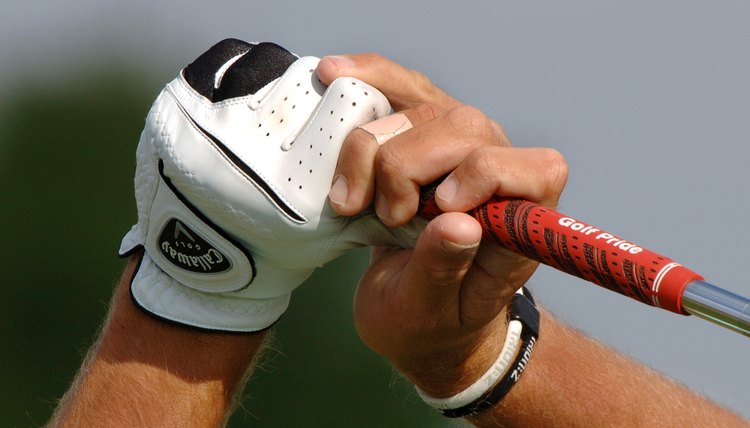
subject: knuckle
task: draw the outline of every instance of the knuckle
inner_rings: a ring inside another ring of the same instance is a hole
[[[428,77],[424,74],[412,69],[407,69],[408,74],[410,77],[411,83],[422,101],[428,101],[448,107],[458,105],[459,103],[438,86]]]
[[[482,146],[472,151],[465,159],[463,163],[464,173],[463,178],[468,186],[475,192],[472,197],[476,200],[481,199],[483,195],[489,192],[494,192],[497,188],[501,179],[500,168],[498,161],[498,154],[494,147],[490,146]]]
[[[498,169],[497,160],[497,153],[491,146],[484,146],[476,149],[471,153],[467,159],[467,161],[472,170],[474,171],[484,179],[488,179],[493,176],[494,176]]]
[[[428,270],[428,272],[430,283],[436,286],[441,287],[449,286],[455,284],[459,280],[462,270],[457,269],[453,268],[448,268],[440,266],[431,266]]]
[[[508,137],[503,126],[497,122],[491,119],[491,125],[499,140],[500,145],[507,147],[511,145]]]
[[[347,136],[347,137],[341,150],[350,150],[354,152],[361,153],[365,152],[369,153],[373,148],[377,147],[377,143],[371,134],[363,129],[357,128]]]
[[[376,164],[380,177],[387,179],[399,176],[403,173],[404,163],[403,159],[394,148],[393,145],[385,144],[380,147],[376,156]]]
[[[540,157],[540,161],[544,167],[544,173],[545,183],[548,190],[555,193],[561,192],[567,182],[568,176],[568,165],[563,155],[557,150],[550,148],[541,149]]]
[[[442,257],[437,257],[424,265],[423,264],[422,269],[423,278],[430,284],[438,288],[452,287],[461,281],[466,272],[469,268],[472,260],[468,259],[463,262],[458,264],[449,262]]]
[[[360,57],[366,62],[370,64],[383,63],[387,61],[385,57],[382,55],[378,53],[374,52],[367,52],[360,55]]]
[[[435,118],[441,115],[445,111],[438,106],[434,104],[428,103],[424,103],[418,105],[412,109],[411,113],[418,122],[421,123],[426,122]]]
[[[413,84],[420,92],[430,93],[436,89],[436,87],[430,79],[425,75],[417,71],[412,69],[407,69]]]
[[[358,168],[364,164],[371,164],[374,154],[377,150],[377,144],[373,139],[371,135],[365,131],[360,129],[356,129],[348,135],[343,143],[339,157],[339,167],[346,168],[350,165],[354,167]]]
[[[465,105],[461,105],[450,110],[446,115],[446,119],[449,126],[458,134],[468,138],[489,138],[493,136],[494,132],[491,122],[487,116],[480,110],[474,107]]]

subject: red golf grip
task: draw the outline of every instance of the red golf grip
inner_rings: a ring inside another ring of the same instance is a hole
[[[495,198],[470,212],[482,225],[485,237],[513,251],[565,272],[650,305],[687,315],[681,304],[683,291],[689,282],[704,278],[670,259],[595,227],[536,204],[524,200]],[[420,216],[431,219],[442,213],[434,201],[434,188],[422,192]]]

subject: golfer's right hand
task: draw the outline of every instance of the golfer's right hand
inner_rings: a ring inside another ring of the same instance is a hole
[[[436,202],[445,213],[432,220],[420,235],[413,250],[383,245],[374,249],[371,264],[360,282],[355,299],[355,321],[360,336],[369,347],[386,357],[421,389],[433,397],[448,397],[466,388],[492,365],[502,346],[506,328],[505,307],[515,291],[525,283],[537,267],[537,263],[489,242],[481,242],[482,230],[476,219],[464,213],[494,196],[521,198],[555,208],[567,178],[567,165],[557,151],[541,148],[523,149],[511,147],[501,128],[478,110],[461,104],[430,83],[426,77],[376,55],[323,58],[317,71],[325,83],[344,75],[364,80],[382,91],[397,111],[407,116],[414,125],[379,146],[375,137],[358,128],[344,142],[336,177],[345,177],[346,193],[334,185],[331,192],[332,206],[341,213],[354,214],[374,200],[382,222],[396,227],[410,220],[417,211],[420,187],[447,175],[437,189]]]

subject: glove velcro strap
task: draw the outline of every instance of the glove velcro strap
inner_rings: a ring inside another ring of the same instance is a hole
[[[255,275],[254,263],[251,255],[205,217],[185,199],[164,174],[163,162],[159,160],[159,183],[153,203],[144,245],[146,251],[157,266],[180,283],[197,290],[209,293],[221,293],[238,291],[248,286],[252,281]]]
[[[130,290],[133,301],[138,307],[150,315],[160,319],[201,330],[246,333],[264,330],[274,324],[288,307],[290,294],[264,299],[243,298],[232,295],[204,293],[182,285],[161,270],[145,252],[137,267],[130,286]]]

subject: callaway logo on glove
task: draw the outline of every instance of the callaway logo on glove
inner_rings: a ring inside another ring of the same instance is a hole
[[[327,196],[341,146],[347,134],[357,127],[391,113],[387,100],[379,91],[356,79],[340,78],[325,88],[316,76],[317,57],[299,57],[272,43],[251,44],[229,38],[215,45],[182,71],[158,96],[149,114],[137,150],[135,190],[139,221],[123,239],[119,254],[127,255],[142,245],[145,251],[130,288],[136,304],[154,315],[183,324],[214,330],[255,331],[271,326],[287,308],[291,291],[311,275],[314,269],[355,247],[372,244],[412,245],[424,221],[391,231],[370,212],[353,218],[338,216],[328,205]]]

